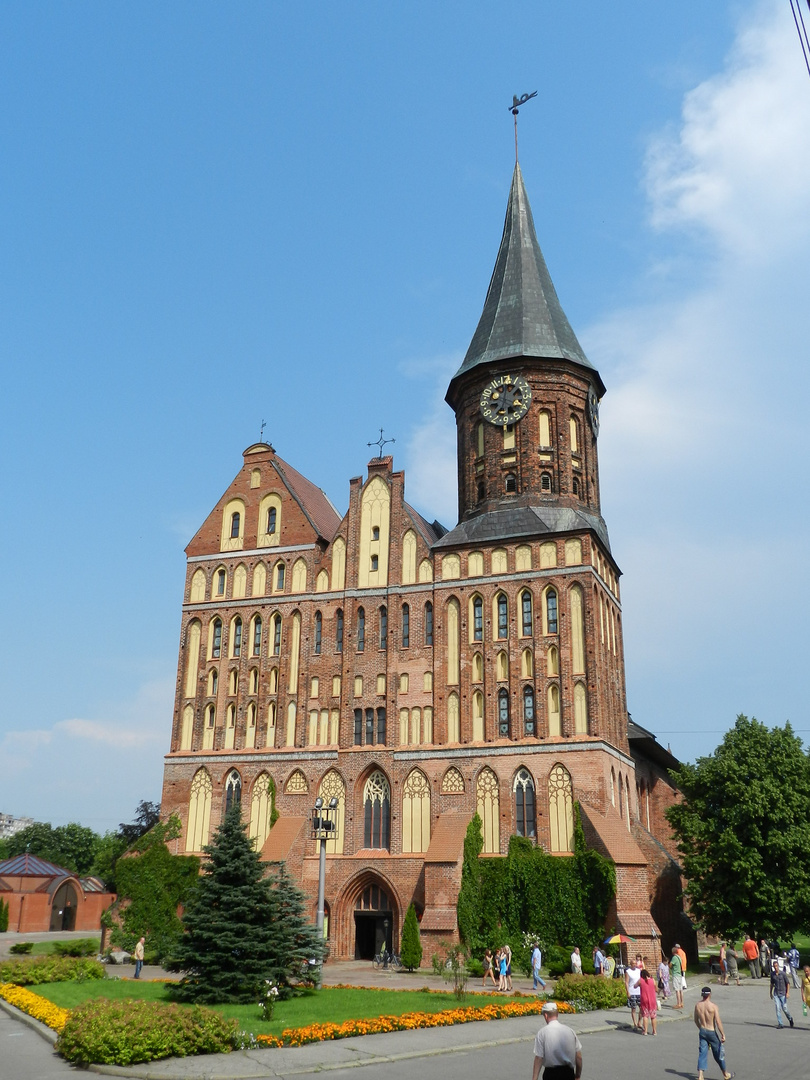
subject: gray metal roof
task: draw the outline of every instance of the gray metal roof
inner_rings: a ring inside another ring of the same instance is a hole
[[[601,516],[583,509],[562,506],[544,505],[529,506],[515,506],[483,513],[460,523],[433,545],[434,549],[444,549],[518,538],[588,531],[594,531],[608,551],[610,550],[607,528]]]
[[[479,365],[520,356],[554,359],[566,359],[595,372],[599,396],[605,391],[597,371],[586,357],[562,309],[537,239],[531,210],[520,168],[516,162],[502,238],[481,318],[463,362],[451,381],[448,401],[455,379]]]

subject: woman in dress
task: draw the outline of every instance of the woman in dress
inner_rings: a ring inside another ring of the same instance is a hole
[[[507,960],[505,948],[501,948],[497,953],[497,957],[499,968],[499,978],[498,989],[501,991],[506,991],[507,987]]]
[[[653,1035],[657,1035],[657,1009],[658,1005],[655,982],[645,967],[641,972],[640,985],[640,1009],[642,1021],[642,1032],[645,1037],[648,1033],[648,1024],[651,1024]]]
[[[488,948],[486,948],[483,960],[483,972],[482,987],[486,985],[487,978],[491,979],[493,985],[497,990],[498,984],[494,976],[492,951]]]
[[[661,996],[661,1003],[669,999],[670,993],[670,971],[669,966],[665,958],[662,959],[657,968],[658,982],[658,986]]]

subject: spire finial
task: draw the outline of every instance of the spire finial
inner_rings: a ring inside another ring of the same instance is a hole
[[[518,161],[518,147],[517,120],[519,108],[529,100],[537,96],[537,90],[532,93],[524,93],[519,99],[517,95],[513,95],[513,103],[509,108],[514,118],[515,144],[516,165]]]
[[[378,446],[380,451],[377,460],[382,460],[383,456],[383,447],[389,443],[395,443],[395,438],[385,439],[383,437],[383,429],[381,426],[379,439],[373,442],[367,442],[368,447],[374,446]]]

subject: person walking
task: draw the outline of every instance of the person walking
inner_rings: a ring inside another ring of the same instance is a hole
[[[511,948],[508,943],[505,946],[506,960],[507,964],[506,969],[507,988],[510,993],[513,991],[512,976],[512,953]]]
[[[771,956],[769,946],[764,938],[760,940],[759,950],[761,971],[763,977],[766,977],[766,973],[770,973],[771,969]]]
[[[741,985],[738,962],[738,955],[734,943],[732,942],[727,945],[726,954],[726,962],[727,974],[726,985],[730,985],[730,980],[734,979],[737,986]]]
[[[669,964],[672,982],[672,987],[675,993],[676,999],[676,1003],[673,1008],[676,1009],[683,1009],[684,1005],[683,1000],[683,993],[685,986],[685,981],[683,975],[683,965],[678,951],[678,947],[674,946],[672,953],[672,957]]]
[[[747,933],[745,939],[743,946],[743,955],[748,963],[751,976],[752,979],[757,979],[763,976],[760,966],[759,950],[755,941]]]
[[[538,1080],[542,1067],[544,1080],[578,1080],[582,1073],[582,1046],[578,1037],[573,1030],[561,1024],[558,1017],[558,1005],[554,1002],[546,1002],[540,1011],[545,1025],[540,1028],[535,1039],[532,1080]]]
[[[724,1050],[725,1036],[718,1008],[711,1000],[711,988],[705,985],[701,992],[701,999],[695,1006],[693,1018],[699,1032],[698,1080],[704,1080],[704,1072],[707,1066],[709,1049],[723,1073],[724,1080],[730,1080],[735,1074],[728,1070]]]
[[[507,962],[505,949],[501,947],[496,956],[499,969],[499,976],[498,991],[505,991],[507,987],[506,980]]]
[[[540,973],[542,964],[542,954],[539,945],[539,943],[535,942],[531,956],[531,962],[533,978],[533,988],[537,991],[538,985],[545,990],[546,983],[542,978]]]
[[[803,1005],[803,1014],[806,1016],[808,1012],[808,1007],[810,1007],[810,965],[806,965],[804,969],[801,987],[801,997]]]
[[[582,961],[579,947],[575,947],[571,955],[571,969],[573,974],[582,975]]]
[[[493,986],[497,989],[498,984],[495,978],[493,968],[493,959],[491,949],[487,948],[484,955],[483,962],[483,970],[482,987],[486,985],[487,977],[491,979]]]
[[[657,972],[658,978],[658,988],[661,994],[661,1005],[670,997],[670,969],[666,958],[662,957],[661,961],[658,966]]]
[[[788,1019],[790,1027],[794,1028],[794,1021],[787,1007],[787,1000],[789,996],[790,984],[788,973],[774,961],[771,972],[770,985],[770,997],[774,1001],[778,1028],[783,1028],[782,1013]]]
[[[720,985],[728,985],[728,976],[726,958],[727,947],[725,942],[721,942],[719,952]]]
[[[145,938],[142,936],[136,945],[134,950],[135,968],[134,978],[139,980],[142,971],[144,960],[144,954]]]
[[[794,941],[787,953],[787,957],[790,967],[790,975],[793,988],[799,989],[801,985],[799,972],[800,968],[800,955],[797,947]]]
[[[648,1022],[650,1022],[653,1036],[657,1035],[657,1014],[658,1002],[655,981],[644,967],[641,971],[640,986],[640,1006],[642,1027],[644,1036],[648,1035]]]
[[[683,983],[684,992],[687,988],[686,980],[687,976],[687,957],[686,952],[682,949],[680,945],[676,943],[674,947],[678,954],[681,960]]]

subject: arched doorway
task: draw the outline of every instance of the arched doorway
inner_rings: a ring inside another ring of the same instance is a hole
[[[54,895],[51,908],[50,931],[71,931],[75,929],[76,917],[78,902],[78,897],[75,886],[71,882],[65,881],[59,886]]]
[[[369,883],[357,897],[354,907],[355,939],[354,959],[370,960],[385,948],[392,952],[394,921],[394,914],[391,900],[386,889],[376,883]]]

